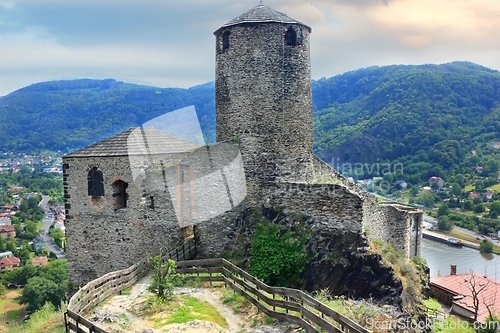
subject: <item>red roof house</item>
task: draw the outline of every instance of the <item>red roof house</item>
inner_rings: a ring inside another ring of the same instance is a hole
[[[471,199],[473,199],[480,198],[480,194],[476,192],[470,192],[469,196],[467,196]]]
[[[15,228],[14,225],[0,225],[0,237],[4,239],[11,238],[15,238],[16,236]]]
[[[483,275],[475,273],[467,273],[465,274],[431,277],[431,295],[440,301],[450,306],[452,312],[469,320],[473,320],[476,310],[477,310],[477,320],[481,322],[485,322],[489,315],[488,306],[494,314],[500,314],[500,283]],[[475,297],[479,301],[477,309],[474,306],[474,301]]]
[[[18,268],[20,267],[20,259],[14,256],[10,256],[12,257],[4,257],[1,259],[0,260],[0,271],[17,269]]]
[[[34,266],[43,266],[47,265],[48,261],[47,257],[45,256],[41,256],[43,257],[34,257],[30,259],[31,264]]]

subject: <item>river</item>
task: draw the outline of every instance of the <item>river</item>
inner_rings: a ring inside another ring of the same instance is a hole
[[[457,274],[473,271],[481,274],[485,274],[489,277],[495,279],[500,280],[500,256],[492,254],[482,254],[477,250],[464,247],[460,248],[432,241],[427,239],[422,239],[422,257],[426,259],[429,267],[431,276],[446,275],[450,275],[450,265],[453,264],[457,265]]]

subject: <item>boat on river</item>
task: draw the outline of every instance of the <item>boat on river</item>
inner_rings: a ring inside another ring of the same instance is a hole
[[[454,246],[458,246],[459,247],[463,246],[463,242],[461,240],[454,238],[451,237],[447,239],[447,244]]]

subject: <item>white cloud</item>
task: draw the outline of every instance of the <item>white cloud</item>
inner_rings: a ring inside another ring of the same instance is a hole
[[[161,0],[106,0],[98,1],[34,0],[0,1],[0,96],[26,85],[38,81],[86,77],[95,78],[112,77],[124,81],[163,86],[189,86],[214,79],[214,38],[212,34],[218,27],[250,8],[248,1],[212,0]],[[456,60],[467,60],[500,70],[500,45],[497,40],[500,29],[500,1],[494,0],[355,0],[324,0],[314,1],[292,0],[276,0],[266,4],[312,27],[311,52],[313,78],[331,76],[361,67],[401,63],[438,63]]]

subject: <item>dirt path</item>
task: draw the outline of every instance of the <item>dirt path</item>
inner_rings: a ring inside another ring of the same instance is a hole
[[[222,332],[227,333],[250,332],[282,333],[288,331],[281,327],[265,326],[250,328],[248,326],[248,319],[241,314],[235,314],[233,310],[222,303],[219,296],[210,289],[185,287],[180,288],[176,288],[175,293],[184,296],[191,296],[210,303],[221,315],[225,317],[228,324],[228,328],[224,329],[213,323],[201,320],[196,320],[182,324],[172,324],[159,328],[155,327],[154,321],[145,319],[137,315],[131,310],[140,306],[140,304],[146,301],[147,288],[151,276],[147,275],[140,280],[132,287],[130,293],[126,295],[118,295],[110,297],[97,308],[94,313],[89,314],[89,319],[97,324],[97,325],[111,333],[125,332],[138,333],[178,333],[176,332],[189,333]]]

